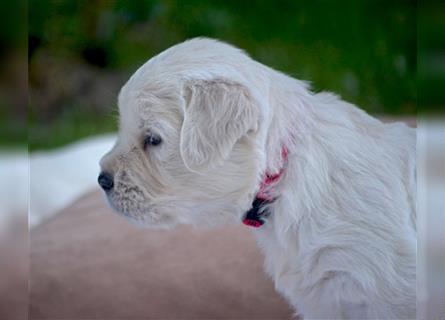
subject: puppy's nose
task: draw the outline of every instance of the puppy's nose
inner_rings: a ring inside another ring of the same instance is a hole
[[[98,182],[102,189],[106,191],[110,191],[113,187],[114,185],[113,176],[110,174],[106,172],[101,172],[98,178]]]

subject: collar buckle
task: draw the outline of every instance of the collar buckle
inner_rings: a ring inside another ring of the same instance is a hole
[[[270,215],[270,211],[268,210],[267,205],[273,203],[275,199],[272,194],[274,186],[278,183],[282,176],[284,170],[284,166],[278,174],[272,174],[266,173],[260,185],[260,189],[257,194],[252,204],[252,208],[247,212],[245,214],[242,220],[244,224],[251,227],[258,228],[262,226],[266,222],[266,218]],[[282,150],[282,155],[283,161],[287,161],[287,148],[283,147]]]

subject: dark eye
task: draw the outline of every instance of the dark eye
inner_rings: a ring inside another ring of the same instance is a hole
[[[162,141],[161,137],[158,135],[149,133],[146,137],[145,137],[143,145],[145,150],[148,146],[155,146],[159,145]]]

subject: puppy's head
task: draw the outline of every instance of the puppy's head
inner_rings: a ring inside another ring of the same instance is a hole
[[[261,153],[258,147],[257,130],[260,116],[258,106],[248,87],[230,76],[229,68],[213,57],[206,68],[204,59],[183,56],[194,52],[185,52],[181,55],[174,51],[154,58],[138,70],[122,89],[119,98],[119,110],[120,116],[118,140],[112,150],[102,158],[99,182],[106,193],[110,205],[117,211],[131,220],[147,226],[170,227],[178,223],[195,224],[212,224],[224,222],[236,217],[249,207],[257,184]],[[212,69],[211,62],[217,65],[211,73],[204,74],[203,70]]]

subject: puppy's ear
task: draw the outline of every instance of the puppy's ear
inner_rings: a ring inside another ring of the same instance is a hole
[[[238,140],[251,130],[256,130],[258,118],[258,112],[246,87],[240,84],[222,80],[208,80],[204,81],[193,81],[186,84],[184,89],[185,109],[184,120],[181,132],[180,145],[181,155],[186,166],[193,171],[205,169],[215,164],[221,164],[227,159],[233,147]]]

